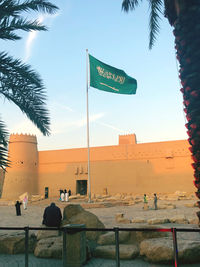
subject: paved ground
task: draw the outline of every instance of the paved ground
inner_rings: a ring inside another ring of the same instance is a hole
[[[25,266],[24,259],[24,255],[12,255],[14,256],[8,255],[0,255],[0,267],[23,267]],[[29,267],[62,267],[63,265],[61,260],[50,259],[39,259],[33,256],[34,255],[29,255]],[[141,260],[135,260],[133,261],[120,261],[120,267],[128,267],[132,266],[139,267],[171,267],[175,265],[159,265],[151,263],[148,263]],[[115,267],[116,265],[115,261],[113,260],[97,259],[93,259],[91,260],[83,266],[86,267]],[[199,267],[200,265],[200,264],[191,264],[185,265],[178,265],[181,267]]]

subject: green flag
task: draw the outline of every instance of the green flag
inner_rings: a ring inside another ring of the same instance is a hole
[[[134,94],[136,93],[137,85],[137,81],[133,78],[127,75],[124,71],[111,66],[104,63],[89,55],[90,69],[90,86],[91,86],[100,90],[121,94]]]

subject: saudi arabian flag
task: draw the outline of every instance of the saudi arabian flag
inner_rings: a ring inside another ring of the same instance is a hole
[[[104,63],[89,55],[90,69],[90,86],[91,86],[100,90],[121,94],[134,94],[136,93],[137,85],[137,81],[133,78],[127,75],[124,71],[111,66]]]

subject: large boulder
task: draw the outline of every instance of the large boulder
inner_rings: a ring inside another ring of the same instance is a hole
[[[99,258],[103,258],[114,259],[116,258],[116,249],[115,245],[108,245],[104,246],[100,246],[96,247],[96,248],[93,253],[94,256]],[[119,246],[119,253],[120,259],[126,260],[135,258],[138,256],[139,252],[139,250],[137,246],[135,245],[124,245],[124,244]]]
[[[63,218],[64,222],[66,220],[70,220],[70,218],[84,211],[86,211],[80,206],[82,205],[70,204],[66,206],[63,211]]]
[[[79,205],[68,204],[64,209],[63,214],[63,219],[62,226],[63,226],[67,224],[85,224],[85,227],[88,228],[105,228],[104,224],[99,220],[97,216],[92,213],[85,210]],[[86,237],[88,240],[97,241],[98,237],[103,233],[101,232],[88,232],[90,231],[86,232]]]
[[[54,258],[61,259],[62,257],[62,251],[63,241],[61,236],[56,236],[58,237],[51,237],[44,239],[42,239],[38,241],[34,251],[34,255],[37,257],[44,258]]]
[[[174,257],[173,250],[173,241],[169,238],[151,238],[153,239],[143,240],[140,244],[140,255],[145,257],[147,261],[153,262],[156,263],[172,263]]]
[[[170,238],[153,238],[155,239],[144,240],[140,245],[140,255],[145,257],[147,261],[157,263],[169,263],[173,264],[174,256],[173,240]],[[200,241],[192,240],[178,240],[178,258],[180,263],[192,263],[199,262],[200,260]]]
[[[15,233],[8,235],[0,236],[0,254],[15,254],[24,253],[25,251],[25,234],[23,233]],[[34,250],[36,243],[36,237],[34,233],[33,233],[29,235],[29,251],[31,254]]]
[[[115,233],[113,232],[108,232],[108,233],[101,235],[98,239],[97,243],[100,245],[114,245],[115,243]],[[127,240],[128,242],[128,240],[130,236],[130,232],[120,231],[119,234],[119,243],[122,244],[120,243],[125,243]]]
[[[58,230],[39,230],[37,233],[36,237],[38,241],[39,240],[44,239],[52,237],[56,237],[60,235]],[[47,229],[48,229],[48,227],[44,227]]]
[[[167,232],[151,231],[151,230],[149,231],[141,231],[131,232],[131,239],[133,243],[135,242],[139,244],[140,243],[144,240],[149,239],[155,238],[159,238],[168,237],[169,235],[169,233]],[[157,226],[150,226],[146,225],[142,226],[142,224],[138,229],[142,228],[151,229],[157,229],[159,228],[160,230],[160,225],[159,227]]]

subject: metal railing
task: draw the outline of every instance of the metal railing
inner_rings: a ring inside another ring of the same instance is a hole
[[[62,257],[63,267],[67,266],[66,265],[66,239],[67,241],[66,233],[74,233],[83,231],[106,232],[114,232],[115,234],[115,240],[116,254],[115,252],[116,258],[115,257],[116,263],[116,267],[120,267],[120,263],[119,242],[119,232],[122,231],[126,231],[133,232],[131,231],[140,232],[171,232],[172,234],[173,239],[174,257],[174,265],[175,267],[179,267],[178,258],[177,232],[200,232],[200,229],[182,228],[156,228],[158,229],[152,228],[121,228],[117,227],[111,228],[81,228],[75,227],[74,229],[72,224],[70,227],[63,227],[59,228],[55,227],[50,227],[46,228],[40,227],[27,227],[29,226],[23,227],[0,227],[0,230],[20,230],[25,232],[25,267],[29,267],[29,261],[28,257],[29,253],[29,230],[34,230],[55,231],[55,230],[64,232],[63,233],[63,253]]]

